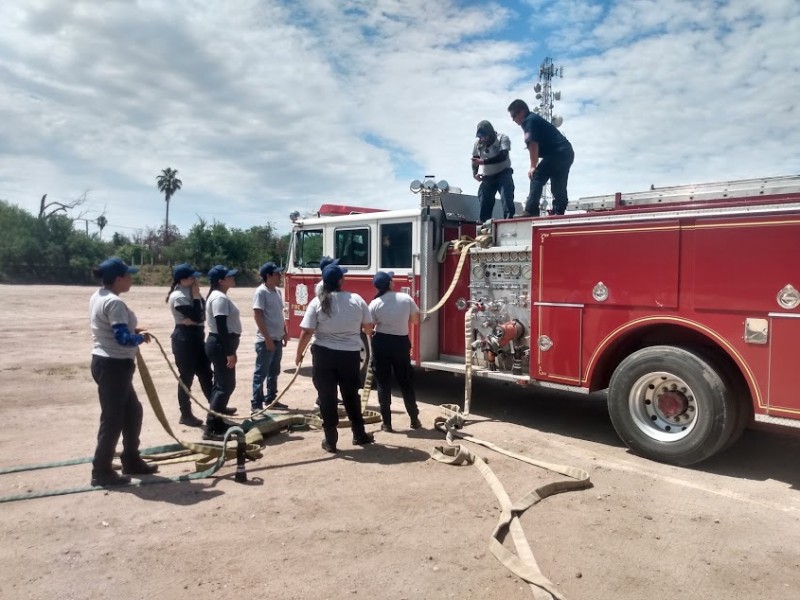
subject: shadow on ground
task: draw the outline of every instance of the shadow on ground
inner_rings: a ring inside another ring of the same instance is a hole
[[[587,395],[539,387],[523,387],[503,382],[480,380],[473,382],[471,413],[477,417],[511,423],[541,431],[584,440],[613,447],[624,447],[614,429],[607,411],[605,394],[601,392]],[[800,465],[796,459],[800,454],[800,436],[793,430],[761,427],[757,430],[747,430],[741,440],[728,449],[706,461],[688,468],[736,478],[781,481],[800,491]],[[432,405],[451,403],[464,406],[464,378],[438,372],[417,372],[415,382],[419,401]]]

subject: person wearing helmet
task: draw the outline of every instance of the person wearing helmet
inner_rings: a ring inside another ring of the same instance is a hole
[[[504,218],[510,219],[515,216],[513,171],[509,155],[510,149],[510,140],[505,134],[497,133],[489,121],[484,120],[478,123],[472,157],[473,178],[480,182],[478,193],[480,208],[480,219],[482,223],[492,218],[495,202],[495,196],[499,190],[502,205]],[[482,166],[482,174],[477,173]]]

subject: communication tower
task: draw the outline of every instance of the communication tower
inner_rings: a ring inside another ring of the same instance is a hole
[[[561,100],[561,92],[552,90],[552,80],[558,78],[563,78],[563,68],[555,65],[552,58],[546,57],[540,65],[538,82],[534,85],[535,97],[540,103],[532,109],[558,129],[563,122],[563,117],[556,115],[553,111],[556,102]],[[549,181],[543,191],[540,205],[540,209],[543,215],[552,203]]]

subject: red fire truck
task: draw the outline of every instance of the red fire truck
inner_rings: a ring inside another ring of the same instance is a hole
[[[800,268],[793,263],[800,255],[800,175],[652,189],[643,192],[590,197],[571,202],[566,216],[495,220],[477,225],[478,200],[431,178],[411,184],[423,201],[415,208],[388,211],[327,205],[312,217],[293,216],[293,233],[285,285],[290,334],[299,336],[299,324],[319,277],[320,256],[332,255],[349,269],[345,285],[368,300],[373,296],[372,277],[377,270],[393,270],[396,289],[411,293],[426,316],[412,332],[413,359],[418,368],[465,373],[468,367],[473,376],[586,393],[606,389],[610,415],[617,433],[634,452],[659,461],[689,466],[731,445],[754,420],[800,427],[800,394],[794,391],[794,371],[800,358]],[[461,249],[454,241],[478,237],[481,243]],[[440,310],[432,311],[452,287]]]

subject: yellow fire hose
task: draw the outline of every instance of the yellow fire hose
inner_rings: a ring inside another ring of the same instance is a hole
[[[264,434],[273,433],[289,426],[309,426],[316,429],[322,429],[322,421],[318,416],[297,414],[290,415],[284,414],[279,415],[268,411],[272,406],[280,400],[295,382],[299,374],[304,358],[312,344],[307,345],[301,357],[301,362],[296,366],[295,371],[289,382],[279,393],[274,401],[259,411],[248,416],[240,416],[217,413],[196,398],[181,380],[179,375],[161,343],[154,335],[150,334],[151,338],[155,341],[172,374],[197,407],[205,412],[221,418],[228,422],[253,422],[247,433],[247,443],[258,444],[262,442],[258,434]],[[375,411],[361,410],[366,424],[380,422],[380,414]],[[344,411],[340,411],[339,428],[349,427],[350,423]],[[159,409],[163,412],[159,403]]]

